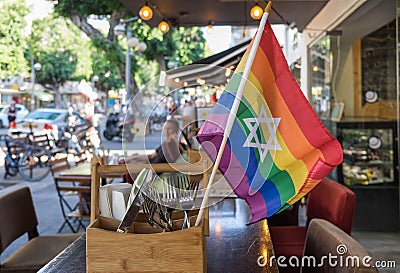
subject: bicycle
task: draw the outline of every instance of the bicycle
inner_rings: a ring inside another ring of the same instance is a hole
[[[27,181],[31,182],[35,182],[41,180],[49,174],[50,170],[50,163],[52,156],[50,152],[46,148],[29,145],[21,141],[12,139],[7,136],[2,136],[0,139],[5,141],[7,147],[6,151],[1,144],[1,148],[6,155],[5,160],[5,164],[6,172],[4,177],[5,179],[8,175],[15,176],[18,172],[22,178]]]

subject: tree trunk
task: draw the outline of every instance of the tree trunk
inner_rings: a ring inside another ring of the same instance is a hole
[[[125,15],[127,13],[124,11],[114,11],[111,16],[110,21],[110,27],[109,32],[107,37],[104,37],[102,33],[100,32],[90,24],[88,23],[86,19],[76,14],[69,15],[69,18],[72,22],[75,25],[82,31],[91,39],[96,39],[107,45],[111,44],[111,42],[116,40],[116,37],[114,33],[114,28],[120,21]],[[119,46],[111,46],[107,47],[105,46],[101,48],[105,51],[110,50],[117,50],[119,55],[123,56],[124,53]],[[119,69],[121,78],[125,81],[125,70],[124,63],[118,63],[117,65]],[[124,59],[122,56],[120,59]]]
[[[129,87],[130,85],[131,95],[132,96],[136,94],[138,90],[136,82],[134,78],[134,74],[131,73],[131,78],[130,76],[131,81]],[[124,83],[126,83],[126,79],[125,72],[126,68],[125,63],[119,63],[118,66],[118,68],[120,72],[121,79],[122,79]]]
[[[123,11],[114,11],[111,16],[110,21],[110,27],[109,32],[107,38],[105,37],[96,29],[90,24],[88,23],[86,19],[78,15],[74,14],[69,15],[70,20],[90,38],[93,39],[97,39],[101,41],[106,44],[109,44],[116,39],[115,35],[113,30],[116,25],[120,23],[120,19],[124,18],[127,12]],[[124,83],[126,79],[125,74],[125,63],[118,63],[117,65],[119,69],[120,75]],[[133,74],[131,77],[130,89],[133,96],[136,93],[137,85],[134,79]],[[165,62],[162,56],[161,61],[163,62],[163,66],[165,69]],[[118,50],[121,55],[123,54],[122,50]]]
[[[162,71],[166,71],[166,64],[165,60],[164,55],[158,55],[157,57],[156,55],[156,60],[159,66],[160,70],[160,72]]]
[[[74,14],[73,14],[69,16],[70,20],[91,39],[97,39],[105,43],[106,44],[108,44],[112,41],[107,38],[104,37],[102,33],[95,28],[90,24],[88,23],[86,19],[81,17],[81,16]]]
[[[55,94],[55,107],[56,109],[60,109],[62,108],[61,101],[62,101],[61,98],[60,87],[58,84],[55,89],[56,93]]]

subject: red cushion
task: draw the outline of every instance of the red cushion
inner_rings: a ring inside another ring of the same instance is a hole
[[[274,251],[276,259],[281,256],[285,256],[286,258],[282,263],[287,266],[281,267],[278,263],[279,273],[296,273],[300,272],[300,266],[290,266],[289,261],[290,257],[294,256],[298,257],[300,262],[303,255],[303,251],[306,239],[307,227],[301,226],[272,226],[269,228]]]
[[[307,200],[307,218],[310,220],[314,218],[319,218],[327,220],[344,231],[348,234],[351,235],[353,221],[356,203],[356,196],[349,188],[339,183],[325,177],[308,195]]]
[[[303,250],[306,238],[307,227],[301,226],[271,226],[269,228],[275,254],[276,257],[281,256],[293,256],[301,257],[303,253]]]

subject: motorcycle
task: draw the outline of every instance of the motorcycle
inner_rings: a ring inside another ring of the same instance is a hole
[[[116,113],[111,113],[108,117],[106,123],[106,128],[103,133],[103,135],[106,139],[111,141],[115,136],[119,137],[129,142],[132,142],[136,133],[136,129],[134,128],[135,120],[134,116],[129,116],[129,114],[125,120],[121,120],[120,116]]]
[[[56,143],[57,147],[61,147],[66,149],[67,153],[74,153],[79,152],[83,150],[92,150],[94,151],[100,148],[101,140],[99,136],[98,131],[91,120],[87,120],[84,125],[77,126],[76,121],[72,115],[68,115],[66,127],[63,130],[61,135]]]

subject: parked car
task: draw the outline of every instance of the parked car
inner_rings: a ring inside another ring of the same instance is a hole
[[[9,123],[8,118],[6,112],[7,108],[11,106],[9,104],[7,105],[1,105],[0,108],[0,128],[7,127],[9,126]],[[19,104],[16,104],[17,111],[17,115],[16,122],[18,122],[22,120],[25,116],[29,114],[29,110],[23,105]]]
[[[17,126],[16,130],[30,130],[35,131],[46,130],[50,130],[56,138],[60,137],[68,123],[69,119],[73,120],[74,124],[77,128],[82,127],[82,129],[90,127],[90,123],[82,117],[76,112],[72,112],[70,117],[67,109],[59,109],[41,108],[33,111],[28,114],[21,122],[17,122]]]

